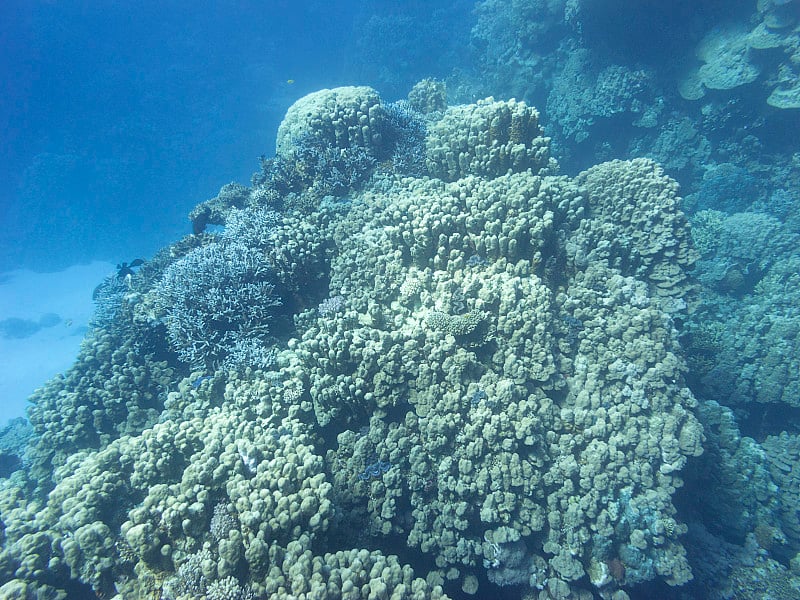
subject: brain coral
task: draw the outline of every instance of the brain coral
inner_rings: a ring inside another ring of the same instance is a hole
[[[427,142],[430,178],[400,177],[388,167],[345,203],[309,201],[304,211],[270,215],[275,224],[225,208],[232,230],[270,266],[255,262],[254,252],[242,253],[232,294],[269,270],[285,289],[295,328],[278,340],[273,364],[189,374],[169,350],[168,327],[156,318],[131,325],[149,330],[169,364],[146,364],[166,378],[157,417],[63,459],[49,496],[25,496],[25,482],[5,486],[0,493],[0,516],[5,523],[0,574],[35,589],[80,582],[102,595],[126,598],[250,595],[256,598],[446,598],[445,591],[494,596],[499,586],[513,585],[544,600],[601,594],[625,597],[621,587],[656,579],[677,586],[691,577],[672,500],[688,457],[700,454],[703,438],[672,322],[688,290],[692,252],[673,183],[648,161],[602,164],[574,179],[556,175],[534,110],[521,103],[489,101],[449,109],[430,125]],[[344,88],[311,95],[291,109],[279,133],[278,153],[290,152],[295,140],[311,136],[329,146],[355,145],[377,156],[382,147],[382,104],[369,88]],[[180,296],[165,287],[174,257],[130,296],[140,314]],[[84,415],[79,406],[73,414],[41,413],[42,428],[65,422],[65,444]],[[212,244],[244,243],[201,235],[172,248],[179,257]],[[255,313],[238,314],[219,333],[265,325]],[[133,367],[143,360],[134,349],[118,360]],[[221,264],[206,275],[224,281],[230,266]],[[60,395],[80,392],[79,381],[66,381]],[[83,376],[99,367],[82,363]]]

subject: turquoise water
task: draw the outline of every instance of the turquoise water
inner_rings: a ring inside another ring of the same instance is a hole
[[[800,437],[799,195],[800,19],[795,0],[689,3],[482,0],[477,2],[254,3],[99,6],[88,3],[4,3],[2,10],[3,127],[1,272],[4,420],[25,413],[0,434],[0,597],[5,598],[709,598],[800,598]]]

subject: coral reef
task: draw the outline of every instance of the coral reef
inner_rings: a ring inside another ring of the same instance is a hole
[[[195,368],[213,368],[229,357],[241,343],[250,345],[264,342],[275,314],[275,309],[283,304],[275,289],[275,277],[263,253],[239,241],[226,243],[211,243],[191,251],[166,269],[160,281],[151,293],[154,297],[155,319],[163,319],[171,346],[183,362]]]
[[[284,190],[267,176],[204,220],[226,225],[221,233],[195,233],[142,266],[105,327],[96,329],[73,370],[38,393],[32,413],[36,436],[29,449],[36,468],[0,486],[0,576],[7,586],[33,594],[78,583],[102,596],[126,598],[446,598],[448,593],[490,595],[503,585],[540,598],[627,597],[622,588],[655,581],[677,587],[693,577],[681,537],[686,533],[673,501],[688,459],[700,455],[704,437],[688,387],[675,324],[687,311],[694,252],[673,182],[648,159],[600,164],[574,178],[559,176],[534,110],[522,102],[486,100],[424,115],[425,129],[399,117],[369,88],[343,88],[313,93],[290,108],[278,134],[278,159],[302,173],[302,186]],[[360,186],[348,186],[346,201],[320,195],[326,176],[301,148],[309,140],[326,151],[354,150],[381,161],[397,150],[397,122],[425,152],[429,177],[409,177],[402,164],[353,163]]]
[[[444,81],[432,79],[423,79],[412,87],[408,94],[408,102],[413,110],[423,114],[428,114],[445,111],[447,107],[447,98],[446,85]]]
[[[779,505],[778,513],[782,532],[785,536],[786,542],[795,553],[800,551],[800,503],[800,473],[797,466],[800,455],[800,440],[797,435],[791,435],[784,432],[777,436],[768,436],[763,443],[764,451],[769,462],[769,467],[772,478],[781,491],[780,496],[777,501]]]
[[[671,313],[684,312],[697,291],[689,275],[697,259],[685,218],[679,207],[678,184],[666,176],[658,165],[647,159],[636,159],[628,162],[613,161],[596,166],[580,174],[576,180],[585,190],[591,212],[597,218],[583,222],[587,225],[579,237],[585,240],[578,251],[573,243],[574,261],[584,265],[603,259],[626,275],[633,275],[648,282],[651,295],[660,301],[663,308]],[[591,230],[598,224],[602,229],[602,234]]]
[[[528,101],[542,110],[541,120],[552,143],[553,153],[567,172],[577,172],[603,160],[652,157],[683,185],[683,193],[702,203],[707,200],[702,181],[705,170],[726,162],[759,179],[762,187],[784,188],[795,149],[793,132],[798,124],[798,56],[799,38],[796,0],[722,3],[645,4],[624,0],[612,4],[572,0],[482,0],[476,4],[472,37],[475,65],[468,75],[457,69],[447,81],[453,96],[472,98],[491,95]],[[731,201],[767,199],[748,197],[744,190],[735,189]]]
[[[51,380],[32,395],[28,415],[35,434],[32,443],[35,449],[31,454],[31,471],[48,488],[51,470],[63,464],[70,454],[82,449],[100,447],[126,433],[137,433],[158,419],[174,376],[174,370],[164,361],[159,361],[152,355],[139,352],[133,338],[126,339],[106,330],[95,330],[86,337],[76,362],[66,373]]]
[[[580,578],[593,553],[603,560],[625,554],[631,583],[660,576],[675,584],[690,577],[667,491],[686,458],[700,452],[701,430],[691,413],[692,395],[678,384],[682,370],[677,344],[657,293],[662,281],[666,299],[692,289],[685,272],[693,260],[690,241],[677,205],[674,185],[647,161],[606,165],[609,179],[621,185],[604,187],[602,176],[586,175],[587,192],[597,180],[597,200],[585,202],[569,179],[526,172],[507,174],[507,165],[471,162],[484,178],[467,177],[446,185],[435,180],[394,182],[388,190],[362,194],[338,228],[330,284],[345,297],[345,308],[335,319],[320,315],[297,346],[317,422],[327,428],[354,427],[338,435],[338,448],[328,453],[338,500],[375,535],[406,534],[409,545],[433,554],[444,578],[463,577],[463,586],[472,589],[474,572],[495,552],[486,540],[497,527],[509,527],[539,546],[538,555],[565,584]],[[647,258],[623,275],[613,257],[571,261],[566,280],[556,278],[557,263],[597,228],[606,243],[616,238],[612,223],[626,224],[611,207],[631,205],[631,215],[653,223],[648,239],[629,244]],[[470,118],[476,108],[449,112],[430,130],[429,141],[437,146],[458,113]],[[565,313],[582,322],[575,348],[558,343]],[[394,467],[379,478],[357,479],[374,456],[386,457]],[[679,257],[673,281],[652,277],[653,288],[648,290],[647,274]],[[618,355],[616,341],[603,339],[609,329],[640,344]],[[356,434],[357,424],[369,422],[368,434]],[[391,214],[404,215],[389,228],[384,225]],[[653,440],[627,449],[629,439]],[[411,514],[400,512],[410,493]],[[616,507],[610,513],[600,507],[610,502]],[[578,226],[588,220],[595,224],[585,230]],[[597,410],[608,416],[597,423]]]
[[[711,30],[697,45],[695,52],[702,64],[690,72],[680,81],[679,90],[682,97],[689,100],[696,100],[705,96],[706,90],[728,90],[755,82],[766,68],[771,72],[765,81],[768,92],[766,103],[778,109],[800,109],[800,85],[798,81],[800,26],[797,15],[797,4],[796,0],[782,1],[761,0],[758,4],[750,24],[736,23]]]
[[[639,126],[652,127],[657,121],[661,109],[654,96],[654,76],[647,71],[618,64],[601,65],[586,48],[572,48],[560,72],[553,78],[547,100],[546,111],[553,123],[553,128],[560,132],[559,139],[567,139],[579,144],[589,138],[592,127],[624,116]]]

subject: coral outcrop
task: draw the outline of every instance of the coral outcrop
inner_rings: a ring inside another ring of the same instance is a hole
[[[537,172],[552,166],[549,161],[549,139],[545,137],[539,126],[539,116],[537,111],[521,102],[509,101],[498,101],[491,98],[473,104],[450,107],[430,129],[427,141],[428,169],[432,176],[447,181],[452,181],[472,174],[489,178],[512,172],[531,170]]]
[[[686,530],[672,503],[688,458],[701,454],[703,434],[688,387],[674,320],[684,317],[694,255],[673,182],[651,161],[612,162],[594,167],[574,179],[557,175],[534,109],[521,102],[489,100],[429,113],[426,129],[400,118],[392,125],[423,132],[429,177],[416,177],[370,160],[344,198],[320,197],[320,184],[339,163],[316,162],[306,171],[298,144],[333,152],[355,151],[377,161],[392,154],[386,108],[369,88],[345,88],[315,93],[292,106],[278,133],[278,158],[293,166],[303,185],[289,189],[271,164],[250,193],[218,207],[224,233],[195,233],[137,272],[107,327],[131,340],[123,351],[86,346],[72,374],[34,398],[37,470],[4,483],[0,495],[3,530],[0,576],[18,594],[83,584],[101,596],[182,598],[447,598],[446,594],[493,595],[501,586],[517,586],[541,600],[591,596],[624,598],[628,586],[657,580],[679,586],[693,577],[681,539]],[[54,471],[46,469],[45,433],[59,430]],[[270,361],[259,361],[254,348],[270,347]],[[253,344],[236,355],[238,338]],[[287,318],[274,328],[278,305]],[[92,340],[111,334],[98,327]]]

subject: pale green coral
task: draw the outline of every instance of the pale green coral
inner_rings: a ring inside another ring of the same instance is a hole
[[[447,98],[446,85],[444,81],[433,79],[424,79],[413,86],[408,95],[408,101],[410,106],[415,110],[423,114],[427,114],[446,111],[447,105]]]
[[[564,178],[511,174],[481,182],[472,176],[443,187],[435,182],[403,181],[384,193],[366,192],[339,226],[331,286],[345,295],[348,308],[340,319],[324,318],[298,343],[321,424],[358,422],[359,416],[372,414],[367,433],[344,432],[338,436],[339,448],[327,454],[336,496],[355,521],[376,536],[406,534],[409,545],[434,556],[443,578],[460,577],[471,590],[470,576],[485,560],[485,533],[505,525],[525,536],[544,535],[548,542],[533,552],[551,556],[552,575],[570,581],[580,578],[591,555],[592,531],[606,536],[617,554],[630,545],[672,585],[688,580],[690,573],[683,548],[677,540],[671,494],[687,458],[701,452],[702,430],[691,412],[695,401],[681,382],[684,369],[675,334],[663,312],[661,265],[678,258],[671,297],[692,288],[686,272],[694,256],[672,182],[648,161],[607,165],[581,179],[591,196],[586,207],[573,184]],[[553,252],[557,231],[570,230],[590,216],[599,235],[627,234],[634,239],[618,254],[628,261],[575,263],[559,276],[542,265],[540,248]],[[475,344],[459,344],[462,322],[480,310],[490,333]],[[557,339],[565,312],[582,324],[576,349]],[[393,466],[379,478],[358,481],[358,475],[375,455]],[[405,525],[396,507],[409,486],[413,524]],[[624,511],[646,512],[649,516],[634,528],[626,529]],[[652,272],[652,283],[622,275],[616,266],[640,277]],[[653,223],[652,231],[639,238],[636,233],[641,222]],[[670,523],[671,536],[653,523]],[[553,289],[559,282],[567,287],[557,296]],[[615,509],[607,511],[608,498],[615,498]]]
[[[427,142],[427,161],[429,172],[434,176],[447,181],[452,181],[470,174],[489,178],[530,169],[536,173],[553,166],[549,160],[549,139],[544,137],[539,125],[539,112],[523,103],[515,101],[495,101],[492,97],[474,104],[454,106],[447,109],[442,118],[430,127]]]
[[[485,322],[485,316],[480,312],[474,311],[461,315],[450,315],[437,311],[430,311],[426,319],[426,323],[431,329],[449,334],[457,338],[465,338],[476,332]]]
[[[118,331],[112,332],[99,329],[90,333],[83,342],[80,353],[75,363],[64,376],[56,377],[33,394],[29,414],[36,436],[32,453],[34,472],[38,478],[40,470],[44,488],[50,485],[45,472],[64,463],[69,453],[77,449],[102,447],[123,434],[137,432],[155,421],[162,407],[174,370],[165,363],[137,352],[135,339],[127,338]]]
[[[277,132],[276,149],[279,156],[292,157],[296,150],[296,145],[308,137],[336,148],[360,147],[367,149],[376,156],[386,152],[388,148],[386,111],[376,90],[365,86],[352,86],[317,91],[307,95],[295,102],[288,110]]]
[[[309,200],[306,209],[281,218],[273,235],[288,252],[268,254],[290,293],[297,336],[281,345],[272,374],[253,370],[178,378],[168,371],[157,419],[62,460],[50,497],[29,501],[10,490],[0,495],[6,538],[0,562],[3,574],[37,582],[48,572],[89,583],[97,592],[131,598],[167,593],[179,598],[244,591],[272,598],[444,598],[443,584],[475,594],[479,581],[536,587],[553,598],[588,597],[587,568],[601,560],[626,560],[629,583],[659,579],[676,586],[690,577],[672,498],[687,458],[701,452],[702,437],[669,313],[688,289],[692,252],[673,182],[648,161],[605,164],[574,179],[555,176],[536,112],[522,103],[486,101],[446,111],[427,139],[432,179],[376,177],[343,208]],[[293,144],[308,135],[335,147],[355,146],[377,154],[382,147],[380,98],[369,88],[347,88],[314,94],[291,108],[279,135],[279,153],[291,153]],[[362,548],[384,548],[405,539],[404,551],[429,567],[422,580],[396,558]],[[327,279],[340,308],[318,311],[318,284]],[[221,536],[213,512],[221,504],[230,518]],[[610,594],[623,582],[603,581]]]
[[[700,256],[706,256],[714,253],[719,242],[719,238],[726,216],[724,212],[716,210],[702,210],[693,215],[691,219],[691,235],[695,246]]]
[[[577,179],[586,193],[592,218],[582,222],[580,229],[568,243],[572,259],[582,266],[596,263],[601,260],[629,275],[646,280],[649,284],[649,292],[668,313],[684,312],[698,291],[689,274],[697,258],[689,232],[686,219],[679,206],[678,183],[666,176],[656,163],[647,159],[637,159],[630,161],[613,161],[596,166],[580,174]]]

